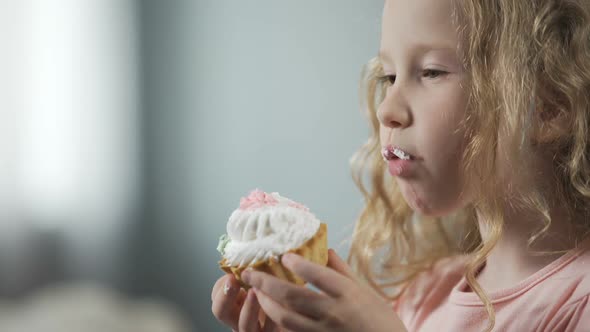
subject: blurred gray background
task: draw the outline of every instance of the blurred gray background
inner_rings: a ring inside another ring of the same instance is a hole
[[[307,205],[329,228],[329,244],[344,258],[355,219],[363,203],[350,175],[349,159],[367,138],[368,126],[360,110],[358,87],[361,68],[378,50],[382,0],[270,1],[207,0],[141,1],[102,0],[0,1],[2,50],[0,70],[8,74],[0,82],[0,199],[0,302],[12,307],[10,316],[0,313],[0,325],[37,331],[34,324],[20,325],[14,310],[24,311],[23,320],[35,321],[30,304],[49,288],[60,294],[71,285],[81,285],[69,293],[75,300],[82,289],[93,289],[92,294],[115,293],[115,300],[138,304],[150,301],[169,316],[161,321],[182,321],[177,330],[204,331],[226,331],[211,315],[210,290],[219,276],[217,242],[231,213],[252,189],[274,191]],[[117,331],[147,331],[132,323]],[[50,300],[71,303],[56,295]],[[84,331],[64,327],[55,331]]]

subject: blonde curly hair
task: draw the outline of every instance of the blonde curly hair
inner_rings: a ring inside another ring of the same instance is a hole
[[[475,278],[477,271],[502,235],[504,221],[501,192],[496,176],[498,137],[514,137],[502,150],[526,168],[535,144],[528,139],[541,131],[559,133],[542,140],[542,149],[552,152],[556,191],[560,201],[567,203],[568,217],[578,216],[581,223],[574,226],[590,231],[590,2],[583,0],[454,0],[452,18],[460,40],[457,50],[466,70],[468,102],[466,118],[462,124],[467,128],[467,148],[463,156],[462,165],[469,183],[476,184],[474,199],[467,207],[443,218],[428,218],[415,215],[405,201],[395,181],[386,176],[386,166],[380,154],[379,123],[376,114],[377,107],[383,101],[385,88],[379,79],[384,73],[378,57],[372,58],[363,69],[361,87],[363,102],[372,131],[368,140],[351,159],[353,178],[364,197],[365,205],[356,223],[348,261],[372,288],[388,299],[395,300],[416,276],[442,258],[460,254],[469,255],[465,275],[468,283],[484,303],[489,316],[488,332],[493,329],[495,318],[493,306]],[[531,192],[514,197],[514,204],[540,213],[543,217],[538,229],[530,235],[528,246],[544,235],[552,222],[547,199],[539,187]],[[562,130],[547,128],[552,122],[543,120],[541,113],[550,118],[563,117],[567,119]],[[475,210],[485,222],[490,238],[480,238]]]

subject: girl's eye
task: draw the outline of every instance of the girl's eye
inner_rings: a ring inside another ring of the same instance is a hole
[[[423,77],[434,79],[444,75],[448,73],[447,72],[439,70],[433,69],[425,69],[423,72]]]
[[[395,83],[396,75],[384,75],[377,78],[377,79],[380,84],[384,84],[385,83],[393,85]]]

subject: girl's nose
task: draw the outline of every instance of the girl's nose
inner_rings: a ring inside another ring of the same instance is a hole
[[[377,118],[383,126],[393,128],[404,128],[410,126],[412,119],[408,104],[401,94],[400,95],[399,87],[392,87],[393,90],[388,93],[378,108],[377,113]]]

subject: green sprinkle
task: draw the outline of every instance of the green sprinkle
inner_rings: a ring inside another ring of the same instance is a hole
[[[230,238],[226,235],[228,234],[224,234],[220,236],[219,241],[217,248],[217,252],[218,250],[222,256],[223,255],[225,254],[225,248],[230,241]]]

